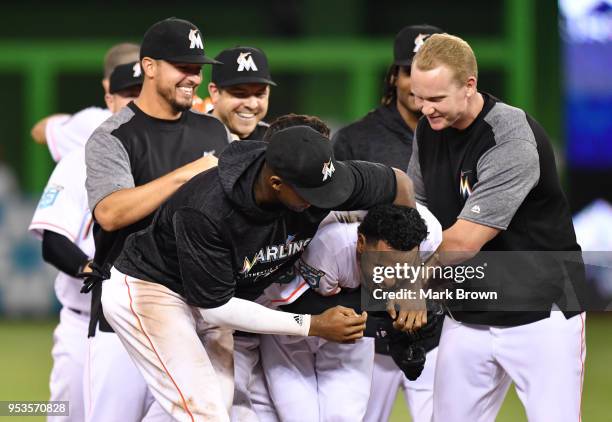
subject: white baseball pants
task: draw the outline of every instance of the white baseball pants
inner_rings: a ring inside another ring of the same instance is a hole
[[[552,311],[550,317],[536,322],[514,327],[500,327],[465,324],[446,317],[444,323],[438,354],[434,386],[434,422],[483,422],[494,421],[511,382],[515,383],[518,396],[524,405],[529,422],[579,422],[586,350],[585,343],[585,313],[566,319],[561,311]]]

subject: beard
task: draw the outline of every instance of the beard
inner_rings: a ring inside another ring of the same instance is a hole
[[[193,95],[189,99],[183,98],[178,99],[176,93],[177,95],[175,88],[171,87],[163,87],[157,86],[157,92],[168,104],[172,108],[175,113],[179,113],[188,110],[192,107]]]

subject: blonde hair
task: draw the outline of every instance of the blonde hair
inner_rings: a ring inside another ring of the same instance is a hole
[[[130,43],[119,43],[110,48],[105,55],[104,60],[104,78],[108,79],[116,67],[123,64],[139,61],[139,55],[140,47],[138,44]]]
[[[426,71],[431,70],[441,65],[447,66],[454,74],[454,79],[461,87],[465,84],[468,78],[472,76],[477,79],[478,73],[476,58],[472,49],[467,42],[460,38],[449,34],[433,34],[426,40],[416,54],[413,60],[413,65],[422,71]]]

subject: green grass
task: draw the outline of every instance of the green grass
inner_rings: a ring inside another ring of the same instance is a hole
[[[52,333],[57,321],[0,321],[0,400],[48,400],[48,384],[51,362],[50,352],[52,343]],[[603,315],[591,314],[587,319],[587,359],[583,397],[583,421],[600,422],[612,420],[610,393],[612,389],[612,337],[609,332],[612,325],[612,315]],[[497,422],[517,422],[526,420],[521,404],[512,388],[499,415]],[[398,395],[390,420],[392,422],[409,422],[410,418],[402,397]],[[44,417],[29,417],[25,418],[9,417],[0,417],[0,421],[16,422],[21,419],[28,421],[44,421]]]

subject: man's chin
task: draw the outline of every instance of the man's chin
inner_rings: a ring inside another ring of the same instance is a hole
[[[188,110],[192,107],[192,98],[191,100],[187,100],[183,98],[179,100],[175,99],[172,104],[172,105],[175,110],[180,112]]]

